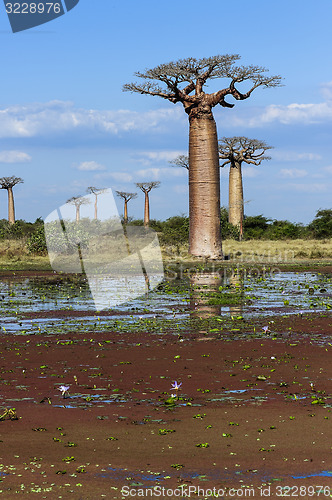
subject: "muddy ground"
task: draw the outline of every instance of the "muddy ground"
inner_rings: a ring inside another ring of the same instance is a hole
[[[41,335],[2,334],[0,372],[1,381],[0,402],[3,418],[0,422],[0,492],[4,498],[14,498],[28,493],[38,498],[91,499],[104,498],[113,499],[147,497],[147,488],[160,487],[154,496],[164,498],[187,498],[189,490],[192,498],[214,498],[211,489],[219,490],[219,498],[231,497],[232,488],[242,488],[232,498],[241,498],[252,488],[256,496],[329,497],[332,492],[332,376],[331,363],[332,341],[332,316],[328,313],[268,317],[269,331],[264,335],[262,319],[258,320],[254,333],[252,325],[243,324],[240,332],[220,335],[216,332],[188,332],[182,335],[149,333],[121,333],[114,331]],[[59,390],[59,385],[71,386],[65,399]],[[174,381],[182,384],[176,392],[171,387]]]

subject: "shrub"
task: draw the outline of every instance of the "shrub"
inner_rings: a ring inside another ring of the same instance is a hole
[[[325,238],[332,238],[332,209],[321,209],[318,210],[314,219],[308,226],[308,230],[312,233],[313,237],[318,239]]]

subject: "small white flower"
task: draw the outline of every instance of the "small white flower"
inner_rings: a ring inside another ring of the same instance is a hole
[[[60,392],[61,390],[61,393],[64,398],[66,397],[66,393],[67,393],[70,387],[70,386],[61,385],[58,389]]]
[[[182,384],[183,383],[179,383],[179,385],[177,381],[174,381],[171,387],[173,389],[177,391],[178,390],[179,390]]]

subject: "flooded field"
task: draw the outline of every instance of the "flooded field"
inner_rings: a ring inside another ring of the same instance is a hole
[[[332,309],[332,279],[329,275],[285,272],[262,276],[243,276],[239,273],[233,273],[228,277],[213,273],[202,272],[180,279],[166,279],[155,289],[138,298],[120,305],[115,309],[106,308],[97,312],[87,282],[82,278],[69,279],[41,278],[8,279],[0,281],[0,314],[3,332],[12,333],[29,334],[42,332],[53,333],[90,330],[100,331],[116,327],[122,329],[163,327],[166,322],[168,329],[176,330],[188,328],[188,321],[199,318],[223,317],[228,318],[233,316],[247,318],[271,316],[275,314],[302,314],[314,311],[319,312]],[[66,312],[66,321],[62,318]]]
[[[233,486],[244,492],[251,486],[280,487],[279,493],[287,493],[287,485],[303,485],[312,496],[319,493],[318,483],[330,497],[331,466],[332,412],[331,334],[332,278],[330,274],[307,272],[287,272],[250,275],[237,270],[222,274],[203,271],[167,277],[157,288],[115,308],[106,307],[97,311],[87,283],[81,275],[15,276],[0,279],[1,350],[0,355],[0,492],[7,498],[24,493],[32,493],[43,498],[69,498],[91,500],[98,498],[123,499],[128,487],[135,492],[152,487],[219,487],[225,499]],[[209,495],[195,494],[199,500],[213,498]]]

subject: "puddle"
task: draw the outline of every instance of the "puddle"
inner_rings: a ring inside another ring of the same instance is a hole
[[[292,476],[294,480],[295,479],[304,479],[312,477],[332,477],[332,471],[322,471],[320,472],[319,472],[307,475],[301,476]]]
[[[238,319],[279,314],[300,314],[325,311],[332,308],[332,280],[330,276],[310,273],[283,272],[264,276],[243,276],[236,274],[221,277],[218,273],[203,273],[179,280],[166,280],[153,291],[130,302],[123,304],[112,310],[94,313],[94,304],[86,280],[82,277],[74,279],[57,278],[31,278],[1,279],[0,284],[0,313],[2,333],[12,333],[29,334],[82,332],[90,330],[101,331],[114,329],[118,331],[130,328],[158,331],[159,324],[165,323],[168,331],[180,330],[186,322],[219,316]],[[27,314],[37,314],[36,318],[27,318]],[[60,316],[65,313],[65,317]]]

